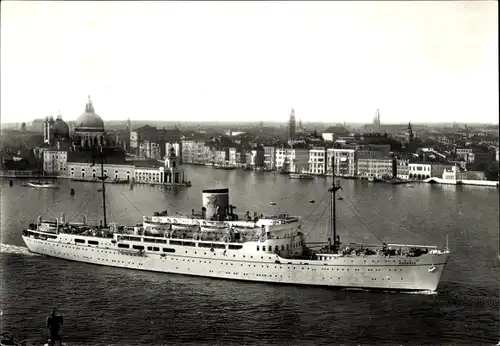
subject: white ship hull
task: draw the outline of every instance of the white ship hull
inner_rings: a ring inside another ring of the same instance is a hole
[[[112,238],[105,238],[68,234],[51,235],[46,241],[29,232],[22,236],[26,245],[31,252],[63,259],[102,265],[159,272],[229,279],[275,283],[394,290],[408,290],[412,291],[423,290],[434,291],[437,287],[450,253],[427,254],[416,257],[395,256],[387,257],[378,255],[356,256],[339,256],[326,260],[287,259],[270,252],[258,252],[254,250],[258,242],[248,242],[241,245],[242,249],[231,250],[231,245],[225,249],[197,247],[171,245],[174,239],[157,238],[142,242],[127,242],[131,247],[135,245],[144,246],[145,251],[120,249]],[[75,238],[85,241],[85,245],[76,243]],[[89,240],[100,243],[98,245],[87,245]],[[170,252],[164,252],[164,247]]]

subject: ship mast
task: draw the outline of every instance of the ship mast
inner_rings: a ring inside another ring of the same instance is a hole
[[[102,198],[103,218],[103,225],[105,229],[107,226],[106,211],[105,190],[105,185],[104,181],[109,177],[105,176],[104,175],[104,155],[102,150],[102,146],[101,146],[99,154],[100,158],[101,172],[101,176],[98,178],[101,180],[102,188]]]
[[[340,185],[336,185],[335,178],[335,157],[333,152],[332,161],[332,179],[333,177],[332,187],[328,190],[331,194],[331,224],[332,238],[333,245],[331,250],[337,251],[338,247],[339,243],[338,245],[336,238],[337,238],[336,229],[336,193],[341,187]]]

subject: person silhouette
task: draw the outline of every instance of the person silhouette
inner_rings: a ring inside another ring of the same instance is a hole
[[[63,324],[63,316],[57,314],[57,309],[53,307],[53,310],[51,314],[47,317],[47,329],[48,327],[50,333],[49,346],[61,345],[61,339],[59,333],[60,329]]]

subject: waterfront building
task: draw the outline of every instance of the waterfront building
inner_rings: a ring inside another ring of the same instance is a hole
[[[309,151],[308,149],[296,148],[297,149],[289,148],[276,148],[276,169],[299,173],[308,171]]]
[[[245,158],[245,167],[251,167],[252,161],[252,155],[250,151],[246,151],[244,154]]]
[[[90,162],[68,162],[67,166],[68,170],[68,174],[65,177],[76,180],[95,181],[99,181],[98,179],[101,175],[101,165],[97,162],[94,164]],[[107,164],[103,164],[103,174],[109,177],[109,180],[113,181],[129,181],[134,175],[134,165],[130,164]]]
[[[170,147],[169,153],[166,157],[163,165],[159,165],[157,162],[152,164],[148,161],[138,162],[135,165],[134,180],[138,183],[163,184],[181,184],[186,181],[186,175],[181,166],[180,157],[176,155],[174,147]]]
[[[162,143],[155,142],[151,142],[148,140],[143,140],[138,143],[138,148],[135,148],[135,151],[136,155],[142,158],[147,158],[152,159],[159,160],[163,158],[162,155],[165,151],[166,150],[161,148]]]
[[[409,161],[410,160],[401,158],[396,160],[396,177],[400,179],[407,180],[409,179]]]
[[[484,172],[483,171],[479,171],[467,170],[466,173],[467,178],[465,179],[472,180],[487,180]]]
[[[246,160],[246,153],[241,150],[240,150],[236,152],[236,166],[239,167],[243,167],[245,166],[247,161]]]
[[[222,165],[226,164],[226,162],[228,158],[228,150],[222,149],[218,149],[214,148],[213,153],[214,157],[212,162],[216,164]]]
[[[179,142],[172,143],[168,142],[166,143],[165,144],[165,151],[166,153],[170,153],[172,149],[173,149],[176,156],[177,157],[179,158],[180,162],[182,162],[181,153],[181,143]],[[159,159],[162,160],[166,158],[164,158]]]
[[[251,155],[250,164],[251,167],[258,168],[263,168],[264,166],[265,155],[264,148],[260,146],[259,146],[250,151]]]
[[[461,158],[468,163],[473,163],[475,160],[475,155],[472,148],[456,148],[456,150],[455,151],[457,156]]]
[[[326,151],[327,161],[326,174],[331,175],[332,160],[334,160],[335,174],[336,176],[351,177],[355,177],[357,174],[357,157],[355,149],[340,149],[328,148]]]
[[[442,175],[442,179],[445,180],[457,181],[458,180],[466,180],[467,178],[467,172],[460,168],[459,166],[455,165],[450,168],[446,168],[443,172]]]
[[[181,143],[181,132],[176,127],[173,129],[158,129],[149,125],[145,125],[130,132],[130,147],[132,152],[140,157],[156,159],[163,159],[167,154],[165,144],[168,143]]]
[[[313,148],[309,150],[309,173],[311,174],[320,175],[324,175],[326,171],[325,172],[326,156],[326,149],[323,147],[313,147]]]
[[[267,170],[271,170],[275,168],[275,160],[276,148],[273,146],[264,146],[264,168]]]
[[[210,161],[210,147],[206,145],[205,139],[184,139],[181,143],[181,158],[182,162],[187,163],[202,164],[206,163]]]
[[[228,160],[228,164],[229,166],[236,167],[237,165],[237,149],[235,148],[229,148],[228,154],[229,154]]]
[[[431,167],[430,176],[431,177],[440,177],[442,176],[444,171],[454,166],[450,164],[445,164],[433,163],[429,166]]]
[[[431,177],[431,164],[421,163],[410,163],[409,166],[409,179],[422,180],[426,179]]]
[[[68,152],[64,150],[52,150],[48,149],[43,151],[43,171],[47,174],[51,175],[62,176],[67,175],[68,167]]]
[[[364,178],[376,178],[380,179],[393,178],[395,171],[395,161],[393,158],[383,157],[377,158],[358,158],[358,169],[357,173],[359,177]]]

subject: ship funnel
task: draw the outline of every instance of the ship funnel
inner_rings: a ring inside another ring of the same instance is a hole
[[[203,207],[206,208],[206,217],[211,220],[215,214],[215,219],[224,220],[226,216],[226,212],[229,207],[229,189],[225,188],[226,189],[218,189],[202,190],[202,199]]]

